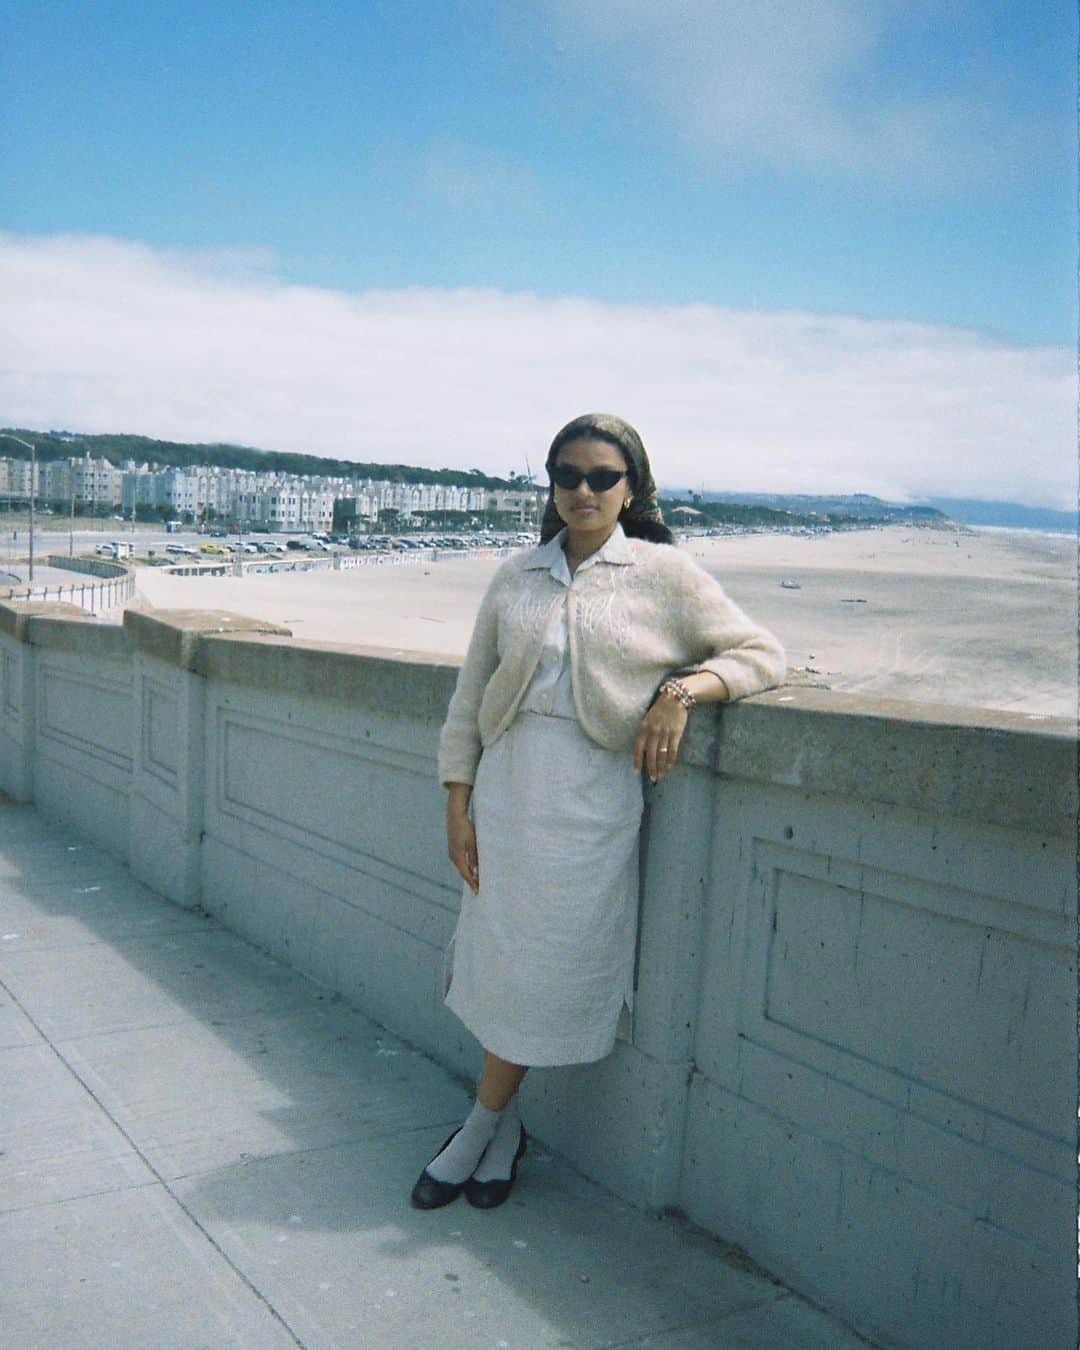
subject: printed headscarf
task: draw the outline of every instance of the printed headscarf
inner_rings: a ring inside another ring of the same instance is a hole
[[[673,543],[673,535],[664,523],[657,499],[657,490],[645,448],[638,432],[629,424],[617,416],[601,413],[590,413],[575,418],[557,433],[548,452],[545,465],[549,475],[560,449],[569,442],[581,439],[601,440],[611,444],[621,451],[627,463],[630,504],[620,513],[619,522],[627,536],[644,538],[657,543]],[[565,524],[556,511],[552,485],[541,524],[541,542],[546,542],[561,530]]]

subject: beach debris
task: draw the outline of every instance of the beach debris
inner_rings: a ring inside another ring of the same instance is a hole
[[[781,588],[795,590],[801,589],[801,583],[792,579],[785,579],[780,582]]]

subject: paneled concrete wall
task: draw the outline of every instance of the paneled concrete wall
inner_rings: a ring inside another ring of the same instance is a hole
[[[683,764],[649,799],[642,839],[643,891],[634,1017],[609,1060],[594,1066],[538,1071],[526,1080],[526,1119],[538,1135],[620,1193],[653,1206],[674,1205],[887,1346],[1069,1347],[1075,1342],[1075,735],[1067,724],[784,689],[715,714],[698,713]],[[445,853],[434,747],[456,671],[428,658],[296,642],[271,626],[219,613],[126,614],[122,630],[35,607],[0,607],[0,787],[112,848],[146,881],[182,905],[200,905],[468,1076],[477,1070],[477,1045],[442,1005],[442,953],[454,925],[460,890]]]
[[[733,735],[721,739],[719,767],[730,776],[717,797],[681,1198],[693,1218],[744,1246],[813,1297],[845,1309],[855,1323],[905,1345],[1065,1346],[1073,1332],[1075,1257],[1075,763],[1073,738],[1004,718],[987,727],[957,725],[955,711],[890,707],[851,708],[818,693],[780,709],[767,700],[730,722]]]

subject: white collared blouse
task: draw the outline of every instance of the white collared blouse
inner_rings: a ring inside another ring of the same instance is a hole
[[[549,574],[565,588],[561,603],[556,602],[545,632],[543,645],[536,669],[520,704],[520,711],[577,720],[578,715],[574,700],[569,649],[569,593],[574,581],[567,562],[564,545],[566,531],[563,530],[537,552],[537,559],[546,565],[550,556]],[[594,565],[613,561],[624,561],[627,555],[625,536],[620,528],[595,553],[582,560],[576,570],[577,576]]]

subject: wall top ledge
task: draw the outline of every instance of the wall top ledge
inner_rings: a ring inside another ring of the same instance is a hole
[[[11,637],[20,642],[30,642],[29,624],[31,619],[38,617],[55,618],[94,623],[95,619],[80,607],[65,602],[47,601],[23,601],[11,600],[0,603],[0,634]]]
[[[944,727],[969,728],[985,731],[1012,732],[1077,740],[1077,723],[1070,718],[971,706],[877,697],[816,687],[802,687],[789,685],[743,700],[744,705],[766,707],[833,716],[853,716],[899,723],[918,724],[937,729]]]
[[[725,777],[767,782],[817,793],[873,801],[1055,837],[1074,838],[1077,823],[1076,726],[1063,717],[1031,720],[1022,714],[862,697],[815,689],[780,690],[752,698],[723,713],[715,765]]]
[[[200,674],[233,683],[302,696],[326,698],[441,723],[457,677],[459,660],[451,656],[389,648],[370,648],[268,636],[220,634],[200,642],[195,667]]]
[[[199,645],[203,638],[241,633],[291,637],[291,629],[267,621],[223,611],[194,610],[180,609],[147,611],[129,609],[124,612],[123,625],[133,645],[144,654],[187,670],[197,670]]]

